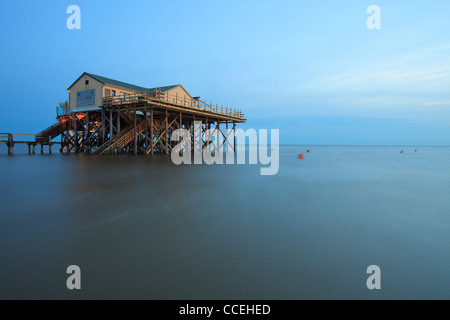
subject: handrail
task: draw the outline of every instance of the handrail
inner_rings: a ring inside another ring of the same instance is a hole
[[[191,109],[207,111],[240,118],[244,119],[244,114],[239,110],[231,108],[227,106],[225,108],[222,106],[210,104],[198,99],[187,98],[186,96],[181,97],[181,96],[156,91],[154,94],[142,93],[129,94],[122,96],[108,96],[103,98],[103,106],[108,106],[117,105],[140,102],[141,101],[156,100],[161,102],[165,102],[186,108]]]
[[[24,134],[8,133],[0,133],[0,135],[4,135],[6,136],[10,134],[12,134],[14,136],[35,136],[35,134]]]

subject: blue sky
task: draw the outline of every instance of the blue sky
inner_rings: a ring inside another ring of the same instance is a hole
[[[445,0],[425,1],[382,1],[378,0],[316,1],[254,1],[250,0],[206,1],[108,1],[61,0],[57,1],[12,1],[3,5],[0,14],[2,45],[0,56],[2,63],[1,81],[0,132],[36,133],[54,122],[56,104],[68,98],[67,87],[84,71],[147,87],[168,85],[180,83],[192,94],[217,103],[242,109],[249,121],[245,128],[280,128],[280,142],[290,144],[408,144],[450,145],[450,2]],[[67,7],[73,3],[81,8],[81,30],[67,30]],[[366,8],[373,3],[381,8],[381,30],[368,30]]]

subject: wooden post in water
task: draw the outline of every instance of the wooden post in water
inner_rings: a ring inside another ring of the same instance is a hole
[[[236,139],[235,130],[236,124],[233,120],[233,151],[236,152]]]
[[[85,127],[85,131],[84,146],[85,152],[88,153],[90,152],[90,143],[88,143],[90,132],[90,117],[89,112],[86,112],[85,115],[85,123],[86,121]]]
[[[182,128],[182,112],[180,112],[179,115],[180,120],[179,127],[181,130]],[[180,156],[182,156],[183,152],[183,147],[181,147],[180,150]],[[180,140],[181,142],[184,138],[184,134],[183,137],[182,136]]]
[[[113,138],[113,124],[112,111],[109,112],[109,116],[110,132],[110,140],[114,139]]]
[[[216,136],[217,140],[216,143],[216,147],[215,152],[217,153],[221,152],[221,145],[223,146],[224,145],[219,142],[219,136],[220,136],[220,140],[222,140],[223,136],[220,135],[221,132],[220,129],[221,121],[219,120],[217,120],[217,129]]]
[[[136,107],[134,107],[134,154],[137,155],[137,122]]]
[[[146,140],[145,145],[145,149],[144,151],[146,155],[146,153],[148,149],[149,140],[148,135],[148,123],[147,110],[147,106],[145,106],[144,111],[145,127],[145,138]]]
[[[102,139],[101,144],[105,143],[106,134],[105,131],[105,119],[106,121],[105,117],[104,110],[102,107],[101,111],[101,115],[102,129]]]
[[[121,129],[120,122],[120,108],[118,108],[117,111],[117,123],[116,134],[119,134]]]
[[[13,136],[12,134],[8,134],[8,141],[7,145],[8,149],[8,155],[13,155],[13,151],[14,145]]]
[[[77,118],[75,115],[73,120],[74,136],[74,152],[77,153],[79,152],[78,137],[77,122]]]
[[[154,132],[154,127],[153,129],[154,124],[153,109],[151,109],[150,112],[151,123],[150,132],[150,141],[151,153],[153,156],[154,152],[153,148]]]
[[[165,145],[166,153],[169,153],[169,149],[168,144],[169,140],[168,127],[168,112],[166,108],[165,113],[165,139],[166,137]]]
[[[226,153],[230,152],[229,151],[228,134],[229,136],[228,129],[228,121],[226,121],[226,137],[225,141],[226,145]]]

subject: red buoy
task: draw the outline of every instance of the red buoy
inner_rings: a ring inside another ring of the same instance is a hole
[[[308,148],[307,153],[310,153],[310,150]]]
[[[304,154],[299,154],[298,157],[300,159],[304,159],[305,158]]]

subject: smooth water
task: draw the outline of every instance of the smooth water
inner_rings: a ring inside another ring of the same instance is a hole
[[[240,299],[450,299],[450,147],[380,147],[312,146],[309,154],[304,146],[282,146],[280,152],[280,172],[274,176],[260,176],[258,165],[173,165],[169,156],[147,156],[25,155],[6,156],[6,148],[0,148],[0,298],[47,298]],[[82,291],[69,291],[66,287],[66,268],[70,265],[81,266]],[[381,269],[381,290],[368,290],[366,285],[368,265],[378,265]],[[297,158],[299,153],[306,153],[304,161]]]

